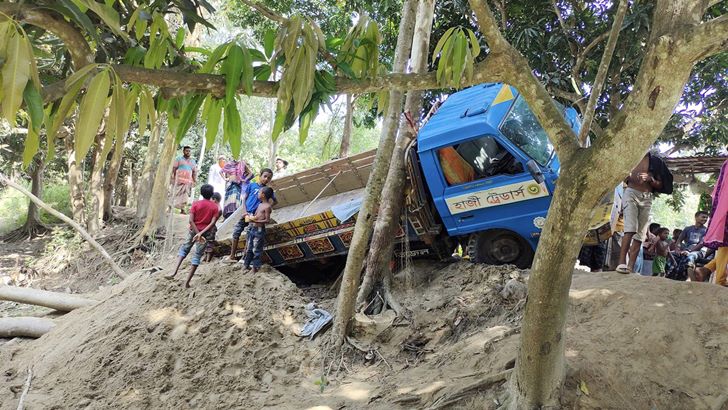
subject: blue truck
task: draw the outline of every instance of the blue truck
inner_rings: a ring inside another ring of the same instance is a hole
[[[513,86],[499,83],[486,83],[451,94],[423,127],[405,153],[407,181],[404,197],[403,220],[394,239],[399,244],[394,252],[399,256],[448,258],[459,244],[471,261],[492,264],[512,264],[522,267],[530,267],[558,178],[560,166],[552,144],[524,99]],[[274,224],[267,230],[264,262],[277,267],[311,261],[322,261],[348,252],[358,211],[376,152],[374,150],[326,163],[318,167],[274,180],[272,184],[279,202],[273,213]],[[607,214],[612,206],[605,202],[603,209],[599,209],[585,242],[594,243],[611,235]],[[564,116],[577,134],[580,126],[576,110],[562,107]],[[221,227],[219,238],[230,237]]]

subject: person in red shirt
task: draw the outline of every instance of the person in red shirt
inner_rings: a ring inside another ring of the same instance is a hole
[[[191,269],[184,286],[189,289],[191,279],[200,263],[205,250],[207,241],[211,241],[215,239],[215,225],[220,215],[219,204],[211,200],[214,190],[212,185],[206,184],[201,187],[201,194],[203,199],[194,202],[190,210],[189,217],[190,226],[187,240],[180,248],[178,254],[178,262],[174,273],[165,277],[170,279],[175,277],[183,261],[194,247],[191,263]]]

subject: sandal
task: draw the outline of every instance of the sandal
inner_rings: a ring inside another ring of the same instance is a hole
[[[617,265],[616,272],[623,274],[629,274],[630,272],[628,265],[624,264]]]
[[[232,259],[229,255],[224,257],[221,260],[221,262],[226,263],[235,263],[239,261],[233,258]]]

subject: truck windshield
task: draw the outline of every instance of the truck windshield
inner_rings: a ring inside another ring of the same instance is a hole
[[[553,153],[553,146],[544,130],[528,106],[525,100],[519,96],[509,112],[500,128],[501,132],[528,155],[541,165],[546,165]]]

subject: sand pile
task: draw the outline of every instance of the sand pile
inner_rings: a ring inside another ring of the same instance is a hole
[[[299,291],[286,277],[274,270],[263,270],[256,276],[243,276],[238,267],[213,264],[202,266],[190,292],[181,287],[181,279],[169,281],[158,275],[152,276],[139,274],[110,290],[106,300],[94,307],[75,311],[60,319],[56,329],[39,340],[16,349],[2,349],[0,356],[5,388],[0,398],[3,408],[14,408],[17,402],[7,390],[8,385],[23,384],[28,366],[33,368],[33,386],[27,401],[34,408],[47,408],[59,405],[65,408],[104,408],[108,407],[149,408],[236,407],[246,403],[270,404],[282,403],[271,390],[270,383],[283,384],[296,383],[309,357],[315,353],[318,342],[301,341],[292,333],[303,320],[304,301]]]
[[[291,408],[427,408],[486,375],[512,368],[517,351],[524,300],[502,292],[511,283],[527,280],[519,270],[459,263],[418,268],[420,284],[410,292],[395,288],[395,296],[408,311],[405,319],[395,318],[389,310],[373,318],[358,317],[356,343],[370,354],[353,349],[322,370],[323,340],[301,340],[293,333],[305,319],[303,307],[310,300],[283,275],[269,268],[256,275],[241,275],[238,268],[215,263],[201,266],[190,293],[178,282],[140,273],[102,294],[106,299],[97,306],[75,311],[62,318],[56,330],[33,342],[0,347],[0,409],[15,408],[29,366],[33,367],[33,384],[27,399],[28,408]],[[574,273],[566,343],[567,375],[563,405],[567,408],[706,409],[719,408],[728,388],[728,321],[722,301],[727,291],[714,286],[615,274]],[[458,403],[459,408],[495,408],[503,398],[504,384],[499,383]],[[318,301],[331,312],[333,300]],[[326,372],[329,385],[316,384]]]

